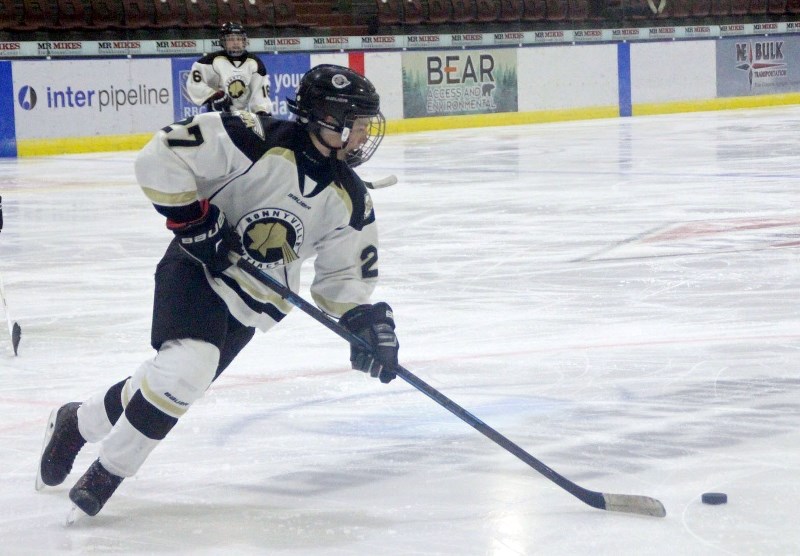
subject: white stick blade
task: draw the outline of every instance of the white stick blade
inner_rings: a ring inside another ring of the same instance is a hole
[[[616,494],[608,494],[604,493],[603,497],[605,501],[605,509],[609,511],[623,512],[656,517],[666,517],[666,511],[663,505],[659,500],[645,496]]]
[[[15,357],[18,353],[18,348],[21,336],[21,329],[18,323],[12,319],[7,303],[5,293],[2,275],[0,275],[0,302],[2,302],[3,310],[8,328],[9,335],[11,340]]]
[[[371,189],[380,189],[394,185],[399,181],[395,175],[391,175],[384,178],[371,182],[367,182],[368,187]]]

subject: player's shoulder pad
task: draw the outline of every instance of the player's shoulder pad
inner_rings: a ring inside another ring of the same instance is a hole
[[[274,119],[265,114],[260,114],[244,111],[235,111],[231,113],[219,113],[224,128],[231,140],[239,150],[253,162],[259,160],[272,147],[288,143],[291,132],[289,128],[292,122]]]
[[[262,76],[266,76],[267,74],[266,66],[260,58],[254,54],[248,53],[247,57],[255,61],[256,65],[256,72]]]
[[[352,211],[349,225],[359,231],[369,224],[375,222],[375,216],[371,197],[364,183],[352,169],[346,166],[346,170],[340,173],[340,181],[339,185],[348,197],[352,206]]]
[[[224,52],[215,52],[204,55],[194,63],[206,65],[210,65],[213,63],[214,59],[218,57],[222,53],[224,56]]]

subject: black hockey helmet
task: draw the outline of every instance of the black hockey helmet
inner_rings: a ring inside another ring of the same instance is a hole
[[[246,49],[248,40],[244,27],[240,24],[235,22],[225,22],[220,28],[220,33],[219,37],[220,43],[220,47],[230,56],[234,57],[242,55]],[[242,39],[241,45],[228,46],[227,42],[227,38],[232,36],[239,37]]]
[[[329,64],[322,64],[310,69],[301,79],[295,99],[287,99],[288,108],[308,130],[316,134],[317,138],[330,148],[322,139],[318,133],[322,127],[340,134],[342,142],[346,143],[356,119],[369,118],[368,137],[364,144],[357,150],[348,154],[346,161],[352,168],[364,163],[373,155],[385,134],[385,120],[380,110],[380,98],[373,84],[365,77],[347,67]],[[329,122],[329,116],[335,121]]]

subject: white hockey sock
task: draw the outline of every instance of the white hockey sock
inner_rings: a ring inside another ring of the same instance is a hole
[[[99,459],[104,468],[116,476],[129,477],[135,474],[155,447],[161,441],[148,438],[134,427],[127,419],[123,413],[108,435],[102,440]]]
[[[112,425],[107,414],[104,401],[107,390],[93,394],[88,400],[83,402],[77,411],[78,419],[78,428],[81,435],[86,440],[91,443],[100,441],[111,431]]]

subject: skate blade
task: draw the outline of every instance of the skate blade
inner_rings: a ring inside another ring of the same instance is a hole
[[[73,504],[66,516],[65,521],[65,526],[69,527],[89,516],[84,512],[77,506]]]
[[[44,451],[54,432],[55,423],[57,415],[58,407],[52,410],[48,420],[46,428],[37,468],[35,487],[36,491],[41,491],[46,486],[41,477],[41,461]]]

